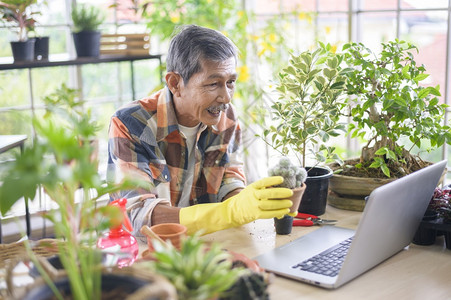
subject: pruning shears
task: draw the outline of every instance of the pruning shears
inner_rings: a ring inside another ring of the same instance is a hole
[[[298,213],[294,218],[293,222],[293,226],[309,226],[318,225],[329,224],[333,224],[337,222],[337,220],[330,220],[322,219],[317,216],[310,214],[302,213]]]

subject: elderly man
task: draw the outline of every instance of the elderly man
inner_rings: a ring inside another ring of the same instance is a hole
[[[242,163],[239,157],[241,133],[235,110],[231,103],[235,88],[236,80],[237,48],[229,39],[217,31],[193,25],[183,27],[171,40],[167,57],[166,87],[151,96],[131,103],[119,109],[112,117],[109,130],[109,148],[108,179],[117,181],[131,174],[152,183],[152,190],[137,189],[116,194],[112,198],[125,197],[129,202],[128,210],[136,232],[144,225],[153,225],[161,223],[179,223],[185,225],[190,233],[200,230],[207,233],[245,224],[260,218],[281,217],[289,212],[291,190],[283,188],[271,188],[284,180],[280,177],[265,178],[246,186]]]

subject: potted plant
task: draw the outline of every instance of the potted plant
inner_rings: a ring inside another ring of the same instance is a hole
[[[344,96],[345,74],[348,70],[341,67],[343,56],[332,52],[331,46],[319,43],[319,47],[313,51],[306,51],[298,55],[292,55],[288,65],[279,74],[279,82],[276,88],[280,98],[271,105],[273,115],[272,120],[273,124],[263,131],[263,137],[267,144],[285,156],[291,154],[297,158],[300,165],[305,167],[308,173],[306,182],[307,188],[302,199],[299,211],[317,215],[322,215],[325,211],[329,179],[332,175],[332,171],[328,168],[320,165],[331,159],[340,160],[335,152],[335,148],[328,145],[329,138],[339,136],[341,130],[345,133],[345,126],[339,120],[347,101]],[[312,166],[306,165],[308,157],[313,160]]]
[[[241,255],[224,250],[219,243],[208,244],[201,240],[199,233],[182,239],[180,250],[170,243],[162,243],[157,240],[152,240],[154,252],[149,255],[150,261],[139,263],[136,267],[149,269],[169,279],[176,288],[179,299],[193,300],[198,299],[233,299],[238,300],[243,299],[267,299],[267,281],[262,271],[256,263]]]
[[[447,249],[451,249],[451,184],[442,188],[437,187],[432,196],[426,211],[413,239],[413,243],[420,245],[433,245],[436,241],[436,236],[443,235],[445,236],[445,241]]]
[[[282,176],[284,179],[283,183],[279,186],[288,188],[293,190],[293,195],[289,199],[294,203],[290,210],[290,214],[297,213],[299,206],[300,206],[302,197],[306,188],[305,182],[307,178],[307,171],[303,167],[292,164],[289,158],[282,157],[275,166],[272,167],[268,172],[270,176]],[[278,234],[287,234],[291,233],[292,226],[293,216],[287,215],[280,219],[274,217],[276,232]]]
[[[430,151],[439,147],[446,143],[451,144],[451,127],[443,123],[446,104],[441,104],[437,96],[440,96],[439,87],[425,86],[421,82],[428,77],[424,66],[417,63],[412,52],[418,51],[415,46],[404,41],[397,40],[381,44],[382,51],[377,55],[360,43],[350,43],[343,46],[344,61],[352,71],[347,73],[346,93],[350,96],[349,103],[351,108],[350,115],[351,121],[348,131],[352,137],[365,140],[366,144],[362,147],[359,159],[347,160],[344,164],[332,166],[337,175],[332,178],[330,186],[335,195],[330,204],[338,207],[347,199],[361,202],[360,210],[363,209],[363,200],[375,187],[411,173],[430,164],[412,152],[415,147]]]
[[[100,45],[101,33],[98,29],[104,20],[105,19],[104,15],[100,9],[94,6],[87,4],[79,4],[72,7],[71,17],[73,22],[73,38],[77,57],[98,57],[100,53]]]
[[[17,31],[17,40],[10,42],[13,55],[15,61],[32,61],[34,58],[34,39],[28,39],[28,31],[33,28],[36,21],[33,16],[40,13],[32,10],[33,5],[36,5],[37,0],[2,0],[0,3],[0,16],[4,24],[11,26],[13,30]]]
[[[2,214],[6,213],[14,203],[23,197],[27,201],[34,198],[38,189],[42,187],[48,196],[57,207],[45,213],[45,217],[52,222],[56,240],[58,256],[64,269],[64,278],[56,278],[44,270],[41,265],[35,260],[36,266],[52,290],[59,299],[67,297],[58,292],[59,287],[63,291],[69,289],[64,287],[70,284],[70,293],[74,299],[100,299],[100,290],[103,280],[102,256],[95,246],[99,232],[111,226],[111,222],[118,222],[121,215],[118,207],[112,206],[105,206],[97,207],[96,200],[112,192],[138,185],[144,187],[139,181],[126,179],[120,183],[112,183],[108,184],[101,179],[97,169],[97,164],[93,162],[93,153],[94,149],[91,144],[82,142],[92,138],[98,129],[97,124],[89,119],[89,114],[79,118],[68,118],[64,124],[60,123],[56,115],[42,119],[34,118],[33,122],[37,135],[32,145],[25,148],[22,154],[17,154],[15,159],[6,166],[1,179],[3,183],[0,187],[0,209]],[[61,93],[60,97],[72,98]],[[60,279],[66,283],[60,283]]]

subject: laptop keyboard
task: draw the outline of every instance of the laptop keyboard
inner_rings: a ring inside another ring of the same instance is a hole
[[[337,275],[343,263],[345,257],[352,241],[352,237],[328,249],[315,256],[293,266],[291,268],[298,268],[301,270],[311,272],[328,276],[333,277]]]

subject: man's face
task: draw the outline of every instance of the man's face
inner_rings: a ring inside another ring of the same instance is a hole
[[[190,127],[194,127],[201,122],[206,125],[214,125],[218,123],[223,109],[231,100],[233,96],[237,77],[235,66],[235,57],[221,62],[217,62],[206,60],[201,62],[202,68],[200,72],[194,74],[186,85],[180,79],[179,97],[174,97],[178,121],[182,125]]]

